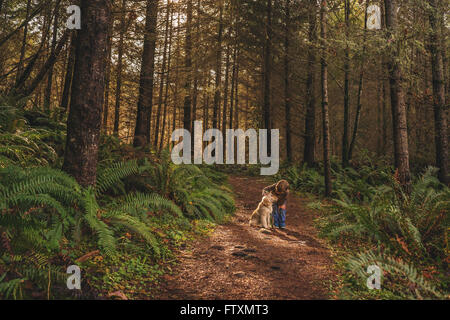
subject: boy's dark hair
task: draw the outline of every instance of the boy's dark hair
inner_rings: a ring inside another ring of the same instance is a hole
[[[275,189],[277,194],[285,193],[288,189],[289,191],[289,185],[288,181],[284,180],[280,180],[276,185]]]

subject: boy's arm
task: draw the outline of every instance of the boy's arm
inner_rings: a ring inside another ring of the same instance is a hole
[[[267,193],[271,193],[275,191],[276,185],[277,184],[273,184],[273,185],[268,186],[263,189],[262,194],[265,195]]]

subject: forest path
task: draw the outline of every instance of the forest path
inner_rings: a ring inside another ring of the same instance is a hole
[[[329,281],[335,278],[329,251],[322,240],[318,239],[316,229],[312,226],[313,212],[306,207],[307,201],[291,194],[288,201],[287,216],[287,229],[261,232],[258,228],[250,227],[248,223],[251,214],[257,206],[261,198],[261,191],[268,183],[261,178],[233,176],[228,179],[234,191],[237,210],[230,223],[218,226],[210,236],[199,240],[180,253],[179,262],[172,276],[166,276],[162,281],[159,291],[156,295],[156,299],[222,300],[281,299],[286,300],[309,299],[328,299]]]

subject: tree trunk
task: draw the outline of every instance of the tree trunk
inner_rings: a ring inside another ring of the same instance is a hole
[[[103,116],[102,129],[104,134],[108,134],[108,125],[109,113],[110,91],[111,76],[112,58],[112,41],[113,33],[114,19],[112,19],[108,29],[108,52],[106,64],[105,85],[105,95],[103,109]]]
[[[235,67],[235,71],[234,84],[235,82],[234,89],[234,128],[239,129],[239,78],[240,68],[239,57],[239,53],[240,51],[238,46],[236,49]]]
[[[203,112],[203,117],[204,121],[203,126],[203,131],[206,131],[209,125],[209,120],[210,106],[209,108],[210,102],[210,97],[211,99],[209,92],[211,84],[211,74],[209,71],[205,76],[205,85],[204,85],[206,89],[204,92],[203,101],[204,105]]]
[[[290,74],[290,63],[289,59],[290,39],[290,7],[291,3],[290,0],[286,0],[285,5],[286,16],[285,19],[285,23],[284,56],[284,72],[285,106],[286,147],[287,159],[288,163],[292,163],[292,151],[291,124],[291,113]]]
[[[383,145],[382,134],[383,130],[382,129],[383,124],[382,123],[382,97],[381,82],[379,79],[377,82],[377,146],[376,148],[377,156],[380,157],[383,155],[382,150],[382,143]]]
[[[69,117],[67,124],[67,137],[63,169],[74,177],[84,187],[91,186],[96,183],[99,139],[100,135],[102,107],[104,98],[105,64],[107,53],[108,26],[111,18],[111,2],[107,0],[81,0],[81,8],[83,13],[82,26],[77,38],[76,53],[76,59],[73,79]]]
[[[393,117],[394,148],[395,162],[395,167],[397,171],[397,178],[406,193],[409,194],[411,190],[411,178],[409,162],[408,137],[407,124],[406,108],[404,91],[402,82],[403,78],[400,62],[399,44],[395,35],[397,28],[397,8],[398,10],[397,0],[385,0],[386,20],[386,24],[388,40],[388,45],[387,64],[388,68],[391,97],[391,105]]]
[[[158,8],[158,0],[147,0],[145,33],[144,38],[144,47],[142,57],[140,80],[139,93],[137,109],[137,117],[135,131],[134,141],[133,143],[135,147],[142,147],[150,143],[150,135],[151,131],[150,124],[152,112],[153,102],[154,62],[157,36],[156,32]]]
[[[47,79],[47,85],[45,90],[44,101],[44,109],[49,115],[50,111],[51,103],[51,98],[53,83],[53,66],[55,65],[51,65],[48,72]],[[54,19],[52,40],[51,47],[51,55],[54,55],[54,52],[56,48],[57,40],[58,27],[59,13],[59,6],[60,2],[59,0],[56,4],[54,12]]]
[[[264,82],[263,99],[263,129],[268,129],[267,151],[271,153],[271,136],[270,132],[271,128],[271,91],[272,69],[272,0],[267,0],[267,7],[266,26],[265,30],[266,34],[265,38],[264,65],[264,73],[263,78]]]
[[[118,60],[116,76],[115,106],[114,123],[113,132],[114,136],[119,137],[120,115],[121,94],[122,84],[123,61],[124,49],[124,39],[126,30],[126,0],[122,0],[121,10],[119,42],[118,49]]]
[[[164,103],[164,107],[162,127],[160,145],[158,150],[162,150],[164,143],[166,125],[167,117],[167,108],[169,92],[170,81],[171,59],[172,48],[173,30],[173,15],[172,8],[170,4],[170,0],[169,0],[168,5],[168,9],[170,12],[170,22],[169,37],[168,44],[169,42],[168,53],[168,59],[167,66],[166,81]],[[170,132],[169,135],[167,136],[170,136]]]
[[[233,65],[231,69],[232,70],[231,75],[231,83],[230,100],[229,121],[229,128],[235,128],[234,124],[233,123],[235,116],[235,108],[237,107],[235,104],[235,96],[236,76],[237,54],[237,49],[236,46],[233,50]],[[224,100],[224,111],[226,114],[227,110],[225,101]],[[226,92],[225,95],[229,94],[228,93],[228,88],[226,88]],[[229,64],[229,57],[227,57],[227,61]],[[224,115],[224,118],[226,118],[226,115]],[[225,133],[225,128],[223,130]],[[226,99],[227,97],[223,98]]]
[[[222,126],[222,131],[225,137],[225,134],[227,126],[228,104],[229,85],[230,57],[230,46],[228,43],[226,53],[225,74],[224,93],[223,101]],[[232,83],[230,105],[230,120],[229,127],[231,130],[232,126],[231,121],[232,117],[233,103],[234,78],[233,78],[235,69],[234,71],[234,69],[232,71]],[[233,68],[234,68],[234,60],[233,62]]]
[[[309,30],[308,34],[309,42],[308,56],[307,73],[306,93],[307,97],[306,115],[305,122],[305,133],[304,156],[304,160],[309,166],[313,166],[315,159],[315,139],[316,141],[315,132],[316,127],[315,124],[315,86],[316,78],[315,74],[316,56],[314,46],[317,40],[316,27],[317,9],[316,0],[310,0],[309,17]]]
[[[28,22],[24,27],[23,37],[22,42],[21,52],[18,65],[17,68],[16,81],[18,81],[19,80],[23,70],[23,61],[25,57],[26,52],[26,48],[28,31]],[[30,13],[31,5],[31,0],[27,1],[26,15],[26,19],[27,21]]]
[[[445,82],[443,56],[440,37],[442,28],[439,23],[443,20],[440,17],[441,13],[441,9],[437,0],[428,0],[431,7],[429,17],[431,29],[430,42],[429,46],[431,55],[433,90],[433,100],[435,127],[436,159],[437,167],[440,169],[439,174],[439,178],[441,182],[447,185],[450,185],[450,180],[448,164],[448,145],[447,124],[445,88]]]
[[[76,42],[76,33],[74,32],[71,37],[71,40],[69,48],[69,54],[66,71],[63,90],[60,107],[60,112],[59,119],[61,120],[68,111],[69,104],[70,94],[72,83],[74,66],[75,64]]]
[[[349,162],[349,150],[348,139],[349,123],[350,101],[349,93],[350,63],[350,51],[348,43],[349,39],[350,19],[350,0],[345,0],[345,34],[346,42],[344,68],[345,77],[344,84],[344,118],[343,131],[342,154],[342,163],[344,167],[348,166]]]
[[[180,39],[180,28],[181,24],[180,19],[180,14],[178,11],[177,18],[177,34],[176,36],[177,40],[176,45],[177,43],[176,50],[176,69],[175,82],[173,110],[173,124],[172,126],[174,131],[176,128],[177,119],[178,101],[179,79],[180,54],[180,46],[181,48]],[[173,147],[174,146],[176,142],[172,142]],[[181,114],[178,115],[181,117]]]
[[[194,75],[193,92],[192,105],[192,109],[191,128],[194,129],[194,123],[197,119],[198,99],[199,87],[198,89],[199,81],[199,57],[200,53],[197,47],[194,51],[194,69],[193,71]],[[196,10],[196,14],[197,18],[195,30],[195,39],[198,47],[201,41],[200,28],[201,21],[200,17],[201,13],[201,0],[197,0]],[[191,136],[192,140],[191,142],[194,146],[194,135]]]
[[[328,9],[326,0],[321,0],[321,9],[320,13],[321,19],[321,35],[322,43],[321,66],[322,97],[323,134],[323,147],[325,187],[325,196],[330,197],[332,193],[331,171],[330,148],[330,132],[329,117],[328,94],[328,73],[327,50],[327,15]]]
[[[249,125],[249,121],[250,103],[250,76],[248,73],[247,77],[246,92],[246,103],[245,122],[245,129],[247,130]]]
[[[213,119],[213,128],[217,128],[218,124],[220,105],[221,96],[220,89],[221,85],[222,69],[222,47],[223,25],[223,0],[220,0],[219,6],[219,16],[218,37],[217,42],[216,63],[216,67],[215,92],[214,96]]]
[[[155,148],[158,148],[160,124],[160,120],[161,116],[163,100],[164,88],[164,83],[165,75],[168,71],[168,67],[166,70],[167,56],[168,44],[169,32],[169,28],[170,12],[169,5],[167,5],[166,10],[166,19],[164,39],[163,57],[161,69],[160,81],[158,101],[157,115],[156,118],[155,135],[154,144]],[[166,82],[166,86],[170,85]]]
[[[352,159],[354,149],[356,142],[359,124],[362,107],[362,103],[361,101],[363,92],[364,70],[365,65],[366,53],[367,26],[368,10],[369,2],[366,0],[364,20],[363,43],[363,48],[361,57],[361,61],[359,79],[358,89],[357,104],[357,109],[355,117],[354,125],[353,130],[352,137],[348,153],[348,160]]]
[[[188,0],[187,7],[186,27],[185,50],[185,60],[186,78],[185,87],[184,110],[184,114],[183,121],[184,129],[191,131],[191,123],[192,99],[191,95],[192,85],[192,18],[193,8],[192,0]]]

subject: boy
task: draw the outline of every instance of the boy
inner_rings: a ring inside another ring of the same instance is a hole
[[[273,204],[273,209],[274,227],[284,229],[286,228],[286,221],[285,223],[286,218],[287,198],[289,194],[289,183],[285,180],[281,180],[275,184],[268,186],[263,189],[263,196],[267,193],[272,193],[278,198],[277,202]]]

